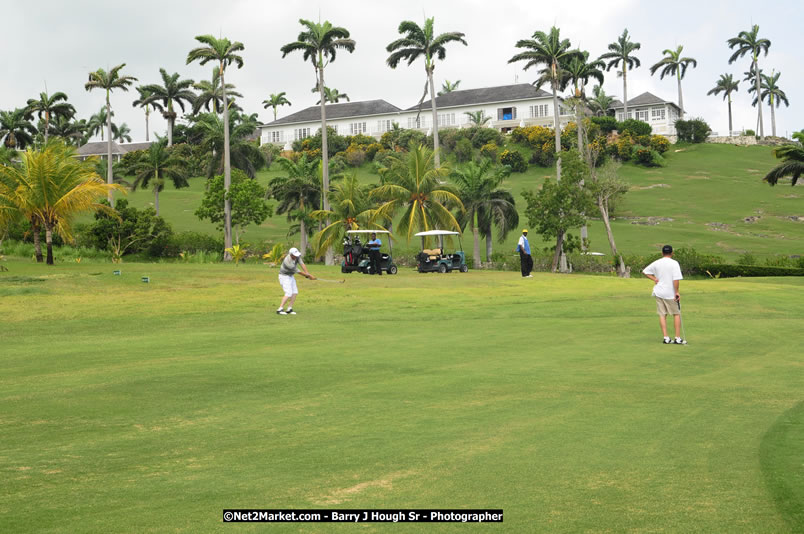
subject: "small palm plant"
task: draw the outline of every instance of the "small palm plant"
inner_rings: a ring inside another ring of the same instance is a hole
[[[244,259],[248,251],[245,247],[238,244],[234,244],[233,246],[225,249],[225,252],[229,254],[235,262],[235,266],[238,266],[240,261]]]

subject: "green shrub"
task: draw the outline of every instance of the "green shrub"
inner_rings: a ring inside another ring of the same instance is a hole
[[[109,239],[118,239],[125,248],[121,253],[126,254],[145,252],[152,257],[160,257],[164,255],[173,233],[170,225],[163,218],[156,216],[154,208],[146,208],[142,210],[129,206],[127,199],[117,199],[115,207],[120,220],[103,212],[95,212],[95,223],[90,226],[87,235],[87,242],[92,244],[93,248],[100,250],[110,250]]]
[[[468,138],[466,131],[467,130],[454,128],[439,129],[439,135],[440,147],[447,152],[452,152],[455,148],[458,141],[464,138]]]
[[[691,248],[682,247],[674,251],[673,259],[679,262],[683,273],[690,274],[696,274],[700,275],[705,274],[704,266],[709,266],[723,263],[722,258],[718,256],[709,254],[702,254]]]
[[[635,119],[627,119],[618,123],[617,130],[622,134],[629,132],[633,136],[650,135],[652,132],[652,128],[648,123]]]
[[[360,145],[351,144],[347,149],[345,153],[346,155],[346,161],[350,166],[355,167],[359,167],[365,162],[366,158],[366,153]]]
[[[376,142],[366,145],[365,151],[366,157],[369,161],[373,161],[377,153],[383,149],[382,145]]]
[[[631,159],[633,152],[634,143],[631,135],[626,133],[619,136],[614,144],[616,156],[623,161],[627,161]]]
[[[756,132],[752,129],[748,129],[744,131],[744,135],[749,136],[756,136]]]
[[[203,251],[221,253],[224,248],[224,242],[222,238],[217,238],[205,233],[189,231],[173,234],[170,247],[176,251],[176,255],[181,252],[194,253]]]
[[[632,160],[637,163],[649,167],[659,167],[664,166],[664,158],[656,150],[640,145],[634,145],[632,155]]]
[[[366,135],[362,134],[355,134],[357,135],[347,136],[345,138],[347,145],[354,145],[364,148],[376,142],[376,140],[371,136]]]
[[[788,256],[782,255],[775,255],[765,259],[765,265],[775,267],[793,267],[797,264],[793,259]]]
[[[392,164],[397,158],[397,153],[392,151],[381,151],[376,154],[374,159],[375,169],[390,168]]]
[[[345,152],[339,152],[329,159],[329,165],[330,173],[336,174],[344,172],[346,169],[348,164],[347,163],[346,156]]]
[[[608,134],[613,131],[618,129],[618,123],[615,117],[609,116],[591,117],[591,122],[599,127],[603,134]]]
[[[651,135],[649,143],[650,148],[654,150],[660,154],[664,154],[669,149],[670,145],[670,141],[666,137],[659,135]]]
[[[577,124],[574,122],[569,122],[564,128],[561,132],[560,136],[561,140],[562,150],[570,150],[574,148],[577,149]]]
[[[524,158],[521,153],[515,150],[504,150],[500,155],[500,164],[507,165],[510,167],[512,172],[522,173],[526,171],[528,166]]]
[[[333,128],[328,126],[327,128],[328,154],[331,158],[335,153],[346,150],[350,143],[345,136],[338,135]],[[318,149],[320,154],[322,143],[322,138],[320,129],[313,136],[300,140],[294,141],[292,145],[294,151],[299,152],[303,150],[311,151]]]
[[[269,169],[274,160],[278,157],[281,151],[280,147],[271,143],[266,143],[260,146],[260,151],[262,152],[265,162],[265,166]]]
[[[471,141],[465,138],[458,141],[455,147],[454,152],[457,161],[461,163],[466,162],[471,160],[472,158],[473,149]]]
[[[746,252],[738,258],[737,263],[740,265],[746,265],[751,266],[756,264],[757,260],[755,256],[748,252]]]
[[[794,268],[771,266],[743,265],[717,264],[702,264],[700,267],[703,273],[707,273],[711,276],[717,278],[742,277],[758,277],[781,276],[804,276],[804,268]]]
[[[491,142],[482,146],[480,150],[480,155],[491,160],[495,162],[497,161],[498,152],[499,148],[497,144],[493,142]]]
[[[700,118],[696,118],[684,121],[680,119],[674,122],[679,141],[694,143],[703,143],[711,132],[711,129],[704,119]]]
[[[474,127],[467,130],[467,132],[471,134],[471,141],[474,148],[480,148],[485,145],[492,142],[500,146],[504,144],[504,136],[497,130],[493,128],[483,127]]]

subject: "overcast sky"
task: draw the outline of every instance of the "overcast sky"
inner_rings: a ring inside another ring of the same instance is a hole
[[[629,0],[542,2],[531,0],[410,0],[390,3],[373,0],[308,1],[234,0],[227,2],[203,0],[171,0],[127,2],[76,0],[22,4],[17,1],[0,0],[0,12],[5,13],[3,71],[0,81],[0,110],[20,107],[44,90],[66,92],[81,118],[87,118],[101,107],[105,96],[100,92],[87,93],[83,87],[89,71],[127,63],[123,73],[137,77],[141,84],[160,82],[159,67],[196,80],[210,78],[210,68],[185,64],[188,51],[196,45],[196,34],[221,35],[244,43],[244,68],[227,72],[227,78],[244,96],[240,103],[249,112],[259,112],[261,121],[272,121],[272,111],[263,109],[261,102],[271,93],[286,91],[293,106],[280,108],[280,117],[315,104],[317,97],[310,92],[315,83],[313,68],[298,53],[282,59],[279,47],[297,38],[300,18],[328,20],[349,30],[357,44],[354,54],[341,53],[326,72],[326,83],[356,100],[383,99],[404,109],[415,104],[421,95],[425,76],[422,62],[392,70],[385,65],[385,46],[397,37],[398,22],[408,19],[421,23],[425,16],[434,16],[436,32],[464,31],[468,45],[452,44],[435,72],[437,87],[446,80],[461,80],[461,89],[534,81],[535,75],[507,62],[516,52],[515,41],[556,25],[572,43],[596,57],[627,27],[642,49],[637,54],[643,66],[629,74],[629,96],[648,91],[668,100],[677,101],[676,80],[650,76],[649,67],[661,58],[663,49],[684,45],[684,54],[698,59],[698,68],[689,70],[683,82],[685,108],[692,116],[703,116],[717,133],[728,131],[727,106],[721,97],[706,96],[722,72],[742,79],[751,59],[744,58],[729,66],[726,39],[759,23],[761,36],[772,40],[769,56],[760,58],[760,68],[783,72],[778,85],[786,92],[791,106],[777,109],[777,133],[784,136],[804,128],[804,78],[796,50],[800,50],[800,28],[804,7],[801,0],[778,1],[768,10],[755,2],[710,0],[662,2]],[[137,93],[114,92],[112,100],[116,123],[128,123],[135,141],[145,140],[144,113],[130,106]],[[756,127],[756,114],[743,81],[733,105],[735,129]],[[604,89],[610,94],[622,99],[622,83],[613,70],[607,73]],[[164,135],[167,123],[159,116],[151,115],[151,130]],[[770,134],[770,111],[764,106],[766,134]]]

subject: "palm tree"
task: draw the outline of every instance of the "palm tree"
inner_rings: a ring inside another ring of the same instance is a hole
[[[313,248],[319,257],[336,244],[341,242],[346,231],[352,229],[368,228],[385,229],[374,222],[375,210],[369,196],[370,186],[361,184],[355,172],[335,185],[327,195],[331,209],[327,210],[316,210],[311,213],[311,217],[320,221],[327,221],[326,225],[313,236]]]
[[[487,262],[492,261],[492,242],[493,226],[496,225],[499,233],[498,242],[503,243],[511,231],[519,225],[519,216],[516,207],[515,199],[511,192],[501,189],[497,189],[491,193],[491,202],[486,206],[482,206],[478,213],[478,217],[481,236],[485,238],[486,242],[486,258]]]
[[[318,207],[321,195],[321,186],[318,179],[319,167],[319,161],[315,159],[308,159],[307,154],[303,154],[297,162],[286,158],[278,158],[277,161],[286,175],[272,180],[269,184],[269,190],[271,194],[279,203],[274,211],[278,214],[287,214],[288,221],[298,220],[301,239],[300,244],[300,250],[304,256],[308,247],[308,231],[305,220],[309,217],[312,207]]]
[[[27,145],[32,144],[37,131],[34,125],[26,118],[27,112],[26,108],[19,108],[12,111],[0,111],[0,139],[4,139],[4,144],[7,148],[16,149],[24,149]]]
[[[456,190],[441,180],[451,172],[447,166],[436,167],[434,163],[434,151],[419,145],[410,144],[408,152],[394,162],[384,176],[384,183],[371,191],[371,197],[384,202],[377,210],[375,220],[389,220],[400,209],[404,210],[398,226],[399,231],[405,233],[408,242],[415,232],[435,229],[442,229],[460,231],[460,225],[451,210],[456,208],[463,212],[463,206]]]
[[[98,112],[92,115],[87,123],[87,134],[91,137],[100,134],[102,142],[106,139],[105,134],[108,119],[106,107],[102,107]],[[111,131],[114,132],[118,126],[112,122],[111,125]],[[112,111],[110,116],[114,117],[114,111]]]
[[[73,120],[60,115],[54,119],[50,125],[50,134],[61,138],[67,143],[73,145],[79,145],[82,139],[86,134],[87,124],[85,119]]]
[[[583,119],[583,115],[586,102],[585,86],[591,78],[597,80],[601,86],[604,80],[604,75],[602,70],[605,66],[604,62],[598,59],[589,62],[589,52],[583,51],[580,56],[576,56],[570,60],[566,67],[566,74],[573,85],[576,102],[576,119],[578,138],[578,148],[582,151],[582,134],[580,124]]]
[[[344,50],[350,53],[355,50],[355,41],[351,39],[349,31],[342,27],[333,26],[330,22],[316,23],[300,18],[299,23],[305,28],[299,34],[297,40],[280,47],[284,59],[289,53],[297,51],[302,52],[304,61],[311,61],[314,67],[319,94],[319,100],[321,119],[322,147],[323,191],[329,191],[329,160],[327,139],[325,85],[324,75],[326,66],[335,60],[337,51]],[[333,265],[333,249],[327,248],[325,264]],[[329,211],[329,196],[324,194],[324,211]]]
[[[468,117],[469,121],[473,126],[477,127],[481,127],[488,123],[491,119],[491,117],[486,115],[483,110],[480,110],[472,112],[463,112]]]
[[[163,111],[160,103],[158,102],[149,100],[152,94],[145,86],[138,86],[136,89],[140,97],[132,102],[132,107],[142,107],[145,112],[146,136],[146,142],[150,141],[149,136],[150,129],[149,126],[149,119],[151,108],[152,107],[156,110]]]
[[[793,179],[791,185],[795,186],[799,178],[804,172],[804,147],[796,144],[788,144],[777,148],[774,152],[776,157],[785,160],[767,174],[763,180],[769,183],[771,186],[776,185],[779,179],[785,177],[789,176]]]
[[[474,244],[473,253],[473,267],[477,269],[481,268],[480,243],[480,230],[483,220],[482,214],[491,214],[495,209],[506,210],[506,199],[500,199],[498,188],[510,171],[509,167],[499,166],[487,159],[483,159],[480,163],[470,162],[454,171],[450,176],[457,186],[458,194],[465,210],[461,215],[460,219],[463,224],[468,223],[472,232]],[[492,217],[486,216],[488,223]],[[490,228],[486,237],[490,238]]]
[[[72,240],[71,224],[74,217],[81,212],[101,210],[114,213],[111,208],[98,202],[114,189],[123,190],[118,184],[104,184],[95,171],[95,160],[91,158],[83,161],[75,157],[75,149],[57,141],[53,141],[40,150],[28,150],[21,154],[22,163],[18,166],[0,166],[0,200],[0,205],[15,205],[19,213],[42,224],[46,230],[47,264],[53,266],[52,235],[54,230],[66,240]]]
[[[732,74],[721,74],[715,86],[707,92],[707,95],[717,95],[723,92],[723,99],[728,101],[729,130],[729,134],[731,137],[733,131],[732,116],[732,103],[731,94],[738,91],[739,87],[739,80],[734,80]]]
[[[85,90],[101,89],[106,91],[106,114],[107,136],[107,184],[114,184],[112,164],[112,136],[111,117],[112,113],[110,101],[111,92],[115,89],[121,89],[125,91],[138,79],[134,77],[120,75],[120,71],[125,67],[125,63],[114,67],[107,72],[102,69],[89,73],[89,80],[85,85]],[[112,190],[109,188],[109,203],[113,204]]]
[[[772,72],[771,77],[760,73],[761,79],[761,99],[768,101],[771,110],[772,128],[772,136],[776,138],[775,109],[783,103],[789,108],[789,102],[784,91],[778,87],[777,83],[781,73],[779,72]],[[753,105],[759,105],[756,95],[754,93]],[[749,91],[755,93],[753,86]]]
[[[279,106],[286,105],[290,106],[291,102],[286,98],[286,92],[283,91],[277,94],[271,94],[269,98],[263,101],[264,108],[266,109],[270,107],[273,108],[274,120],[277,120],[277,109]]]
[[[604,60],[609,60],[607,67],[607,71],[614,67],[619,67],[622,63],[622,71],[617,73],[622,75],[623,81],[623,93],[624,119],[628,118],[627,77],[628,69],[632,70],[641,66],[641,62],[633,53],[641,48],[641,44],[632,42],[629,37],[628,30],[625,28],[622,34],[617,41],[608,45],[609,52],[602,54],[599,59]]]
[[[442,85],[442,88],[437,95],[441,96],[456,90],[460,84],[462,80],[458,80],[452,84],[449,80],[445,80]]]
[[[350,101],[350,97],[345,93],[341,93],[335,88],[324,87],[324,98],[326,102],[331,103],[339,103],[340,100]],[[315,93],[319,92],[318,88],[314,87],[311,92]],[[321,103],[320,100],[315,104],[319,105]]]
[[[196,36],[196,40],[205,45],[194,49],[189,52],[186,62],[188,64],[197,60],[202,66],[211,61],[217,63],[222,93],[222,102],[228,105],[223,105],[224,155],[224,188],[226,196],[224,202],[224,229],[225,249],[231,249],[232,245],[231,212],[231,203],[228,195],[231,184],[231,175],[229,117],[229,110],[225,78],[225,68],[234,63],[241,69],[243,65],[243,59],[237,52],[244,51],[244,45],[239,42],[232,42],[226,38],[218,39],[211,35]],[[232,258],[230,252],[224,252],[224,259],[229,262]]]
[[[398,28],[398,32],[405,36],[389,44],[386,48],[387,52],[391,53],[387,60],[387,64],[393,69],[403,60],[407,60],[407,64],[411,65],[418,57],[423,57],[427,80],[423,94],[418,106],[421,106],[429,88],[432,112],[432,129],[435,157],[435,168],[440,167],[440,159],[437,110],[433,77],[436,59],[444,61],[446,53],[445,45],[451,42],[457,42],[467,46],[463,32],[447,32],[436,36],[434,30],[434,17],[425,20],[423,28],[411,21],[402,21]]]
[[[535,84],[539,86],[546,82],[550,83],[553,96],[555,141],[557,160],[556,166],[557,178],[560,182],[561,176],[561,159],[560,155],[561,147],[561,132],[558,91],[565,88],[569,80],[563,67],[568,64],[574,59],[583,57],[582,52],[570,48],[570,40],[560,38],[560,29],[552,27],[549,34],[541,31],[535,31],[531,39],[520,40],[516,44],[517,48],[527,49],[515,55],[507,62],[512,63],[520,61],[525,61],[524,70],[534,67],[543,66],[539,73],[540,77]]]
[[[220,82],[220,74],[219,69],[213,67],[211,81],[203,80],[193,85],[199,92],[193,105],[192,112],[195,116],[203,108],[209,112],[218,113],[219,108],[222,108],[224,89]],[[241,109],[235,102],[234,98],[242,98],[242,94],[236,91],[233,84],[227,83],[225,89],[229,99],[229,109]]]
[[[35,113],[39,118],[44,120],[45,126],[43,131],[45,144],[47,143],[49,134],[49,127],[52,119],[55,120],[59,117],[63,117],[69,119],[75,115],[75,110],[73,106],[67,102],[67,95],[62,92],[57,92],[52,95],[48,95],[46,91],[39,94],[39,99],[29,99],[27,102],[27,109],[28,117],[32,117]]]
[[[135,190],[139,187],[146,187],[152,185],[154,193],[154,204],[156,213],[159,217],[159,193],[163,190],[166,179],[170,179],[176,189],[188,186],[187,175],[187,160],[175,155],[167,148],[165,138],[151,144],[145,156],[133,169],[135,175],[131,190]]]
[[[680,111],[680,118],[684,119],[684,109],[681,82],[686,73],[688,66],[697,67],[697,60],[690,57],[680,57],[684,47],[680,44],[676,50],[667,49],[663,51],[664,56],[661,60],[650,67],[651,75],[655,75],[656,71],[660,71],[660,79],[663,79],[665,75],[675,75],[677,79],[678,93],[678,100]]]
[[[123,123],[118,126],[113,128],[113,140],[121,143],[128,142],[132,142],[131,131],[126,123]]]
[[[588,104],[590,108],[596,116],[605,116],[614,101],[614,99],[606,94],[600,85],[593,86],[593,98],[588,100]]]
[[[226,160],[224,156],[224,147],[226,143],[226,131],[230,132],[229,139],[229,158],[230,166],[244,171],[249,177],[254,178],[257,170],[264,161],[262,154],[256,145],[247,141],[247,137],[254,132],[258,123],[254,115],[246,116],[232,110],[228,115],[229,122],[228,129],[224,127],[223,120],[216,114],[208,113],[199,115],[195,121],[195,125],[201,137],[201,144],[213,155],[206,170],[207,178],[224,173]]]
[[[758,38],[759,25],[753,25],[751,31],[740,31],[737,37],[731,38],[727,41],[729,48],[735,50],[729,60],[730,64],[749,53],[752,60],[751,69],[755,72],[761,73],[758,62],[759,55],[763,52],[766,57],[772,41],[765,39]],[[757,102],[758,112],[759,134],[761,139],[764,139],[764,128],[762,116],[761,100]],[[754,89],[758,95],[761,93],[760,80],[759,76],[754,76],[755,82]]]
[[[179,73],[175,73],[170,75],[162,68],[160,68],[160,74],[164,85],[152,84],[145,86],[145,90],[151,93],[148,99],[148,103],[159,102],[163,108],[162,115],[167,121],[168,127],[167,136],[168,142],[167,146],[172,147],[173,129],[177,115],[174,109],[174,103],[180,107],[183,113],[185,111],[184,102],[192,106],[196,97],[195,93],[189,88],[193,86],[193,80],[189,79],[180,79]]]

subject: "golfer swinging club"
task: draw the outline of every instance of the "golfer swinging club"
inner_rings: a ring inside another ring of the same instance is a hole
[[[653,262],[643,270],[643,274],[655,283],[652,294],[656,299],[660,325],[662,331],[664,344],[685,344],[680,335],[681,320],[680,315],[680,302],[679,283],[683,278],[679,263],[673,259],[673,247],[665,244],[662,249],[663,257]],[[674,319],[675,339],[671,340],[668,335],[666,319],[666,315],[672,315]]]
[[[520,256],[521,270],[522,277],[532,278],[531,272],[533,268],[533,260],[531,254],[529,243],[527,238],[528,230],[523,228],[522,235],[518,240],[517,250]]]
[[[298,272],[310,280],[315,280],[316,278],[308,272],[306,266],[301,258],[301,252],[295,248],[291,248],[288,254],[282,261],[278,277],[279,281],[284,293],[280,306],[276,312],[279,315],[297,315],[293,309],[293,305],[298,294],[298,291],[294,275]],[[287,310],[282,310],[287,302],[288,304]]]

